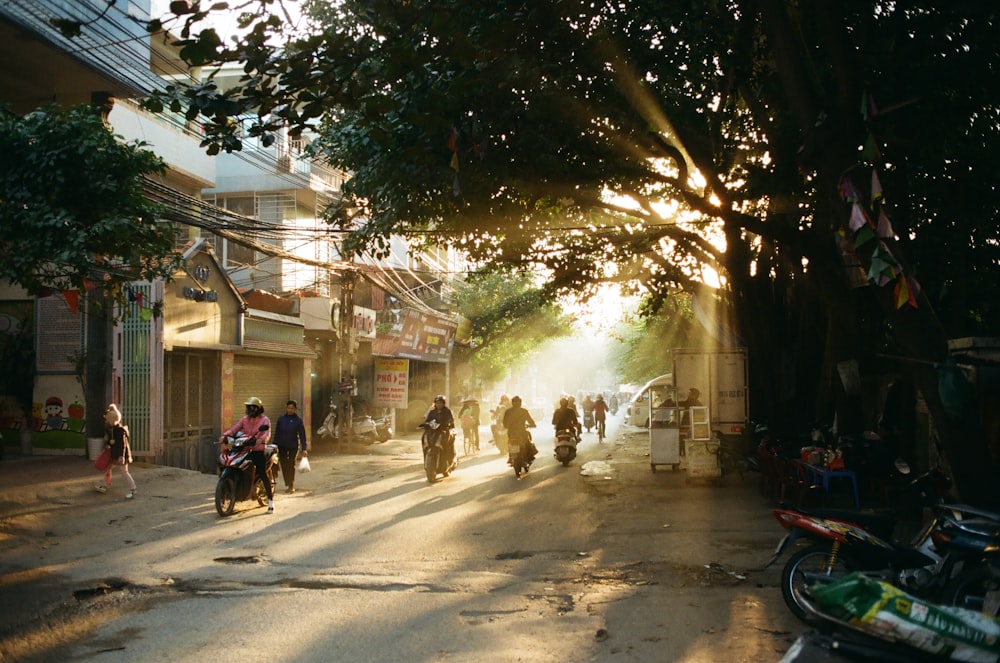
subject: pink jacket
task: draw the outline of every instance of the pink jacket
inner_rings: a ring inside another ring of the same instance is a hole
[[[271,435],[271,430],[260,432],[259,428],[265,425],[270,426],[270,422],[268,417],[264,414],[252,419],[248,416],[244,416],[231,428],[223,432],[223,436],[230,436],[240,431],[249,437],[256,437],[257,443],[253,450],[263,450]]]

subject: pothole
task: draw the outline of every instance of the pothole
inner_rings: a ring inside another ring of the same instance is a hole
[[[525,559],[533,557],[535,553],[524,551],[513,551],[509,552],[504,552],[496,555],[495,559],[499,560],[520,559]]]
[[[99,596],[103,596],[114,593],[123,591],[129,587],[130,583],[120,579],[107,580],[96,586],[77,590],[73,592],[74,598],[79,601]]]
[[[264,562],[265,560],[258,556],[224,556],[215,558],[213,561],[225,564],[255,564]]]

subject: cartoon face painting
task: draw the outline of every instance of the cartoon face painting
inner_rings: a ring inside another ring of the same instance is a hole
[[[53,396],[46,400],[43,410],[43,418],[46,430],[61,430],[65,428],[67,423],[63,415],[63,402],[61,398]]]

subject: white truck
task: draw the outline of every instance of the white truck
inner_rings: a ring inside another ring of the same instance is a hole
[[[682,400],[688,397],[692,389],[698,390],[701,405],[708,406],[712,431],[717,431],[725,435],[740,435],[748,424],[748,361],[746,348],[736,347],[706,349],[674,349],[672,373],[678,399]]]

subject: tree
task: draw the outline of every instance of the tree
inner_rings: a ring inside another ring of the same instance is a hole
[[[1000,459],[980,443],[983,429],[949,419],[938,396],[936,367],[947,358],[946,338],[995,326],[997,185],[985,146],[997,142],[996,97],[990,85],[999,64],[996,10],[984,3],[796,0],[705,0],[675,5],[659,2],[499,2],[360,0],[312,7],[313,31],[274,50],[267,45],[281,23],[264,14],[248,17],[249,37],[230,46],[188,24],[183,46],[203,61],[240,61],[246,74],[241,85],[224,91],[211,83],[170,92],[163,102],[207,120],[210,149],[238,149],[240,131],[265,137],[286,124],[294,133],[312,125],[323,133],[314,149],[353,176],[344,189],[358,216],[331,209],[331,222],[353,230],[356,243],[375,245],[389,232],[429,229],[486,263],[543,266],[549,292],[583,292],[605,281],[638,283],[661,305],[676,291],[697,291],[707,268],[723,276],[722,294],[750,345],[756,396],[771,394],[757,414],[769,419],[785,411],[849,414],[836,367],[884,353],[902,356],[930,406],[968,498],[993,503],[985,478],[1000,468]],[[894,229],[877,232],[883,213]],[[232,119],[253,112],[243,127]]]
[[[109,303],[126,301],[125,283],[136,280],[171,279],[180,265],[180,254],[174,251],[175,229],[157,220],[159,208],[143,196],[143,178],[164,173],[164,163],[140,143],[126,144],[109,130],[95,107],[82,106],[66,109],[50,106],[20,117],[0,110],[0,220],[0,277],[20,286],[34,296],[57,290],[88,291],[86,373],[87,436],[100,437],[104,429],[102,415],[110,388],[110,324],[113,308]],[[18,376],[34,375],[34,355],[19,354],[7,358],[19,363]],[[26,413],[30,413],[32,378],[17,387],[27,403]]]
[[[174,229],[156,220],[160,208],[143,197],[143,177],[164,173],[164,163],[140,144],[125,144],[108,129],[99,114],[89,105],[62,110],[53,106],[37,110],[22,117],[6,112],[0,113],[0,151],[5,157],[0,163],[0,223],[4,230],[0,243],[0,277],[19,285],[33,295],[52,290],[92,290],[100,285],[110,295],[121,297],[123,282],[171,277],[179,265],[174,249]]]
[[[534,275],[522,271],[506,270],[502,272],[473,273],[464,281],[456,284],[456,302],[458,311],[468,322],[467,334],[468,344],[464,347],[457,347],[453,361],[456,366],[468,365],[471,374],[487,382],[498,382],[510,371],[518,369],[530,356],[533,351],[546,342],[569,334],[572,328],[569,320],[555,305],[551,304],[536,285]]]

